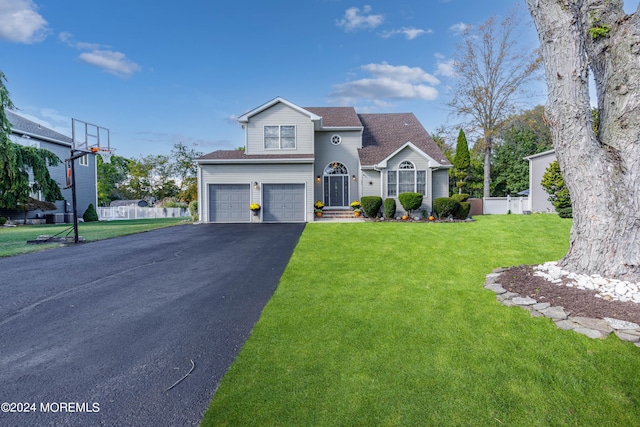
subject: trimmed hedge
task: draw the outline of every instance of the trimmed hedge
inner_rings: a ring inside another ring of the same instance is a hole
[[[445,218],[451,216],[458,216],[461,209],[460,202],[452,198],[435,198],[433,204],[434,210],[438,218]]]
[[[568,207],[564,208],[556,208],[557,213],[560,218],[572,218],[572,207]]]
[[[423,195],[419,193],[413,192],[406,192],[398,194],[398,198],[405,211],[410,214],[413,211],[419,208],[422,204],[423,199]]]
[[[89,204],[88,208],[86,210],[83,215],[83,220],[86,222],[92,222],[99,221],[99,218],[96,210],[93,204]]]
[[[7,222],[7,218],[3,217],[0,217],[0,226],[2,226]]]
[[[382,198],[378,196],[363,196],[360,200],[362,207],[362,209],[369,218],[376,218],[381,207],[383,202]]]
[[[461,194],[455,194],[451,196],[451,198],[461,203],[463,202],[467,202],[470,196],[471,195],[463,193]]]
[[[396,209],[396,204],[395,199],[391,198],[388,198],[384,200],[384,217],[387,218],[393,218],[395,217]]]
[[[469,215],[469,214],[471,207],[471,203],[469,202],[460,202],[460,209],[458,213],[457,217],[461,219],[466,219]]]

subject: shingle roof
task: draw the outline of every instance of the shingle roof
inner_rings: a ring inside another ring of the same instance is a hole
[[[379,163],[406,143],[410,142],[440,164],[447,165],[451,164],[413,113],[391,113],[389,114],[359,114],[358,116],[364,127],[363,138],[363,148],[358,150],[362,166],[371,166]]]
[[[314,160],[314,154],[279,154],[269,155],[265,154],[255,155],[246,155],[244,150],[219,150],[203,155],[195,160],[247,160],[251,159],[266,160],[291,159],[301,159]]]
[[[362,125],[354,108],[352,107],[304,107],[304,109],[318,116],[322,117],[322,127],[361,127]]]
[[[20,133],[25,133],[41,137],[48,140],[51,140],[68,144],[72,144],[72,139],[66,136],[23,117],[9,110],[5,110],[8,119],[11,124],[13,132]]]

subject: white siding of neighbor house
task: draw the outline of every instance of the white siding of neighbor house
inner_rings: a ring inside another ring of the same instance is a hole
[[[546,170],[551,163],[556,160],[555,151],[551,151],[539,156],[532,156],[529,161],[530,167],[530,187],[529,200],[531,212],[555,212],[555,208],[548,199],[549,195],[544,189],[541,184],[542,179]]]
[[[324,195],[323,192],[323,181],[324,169],[329,163],[336,162],[344,164],[347,168],[350,176],[355,175],[359,179],[359,161],[357,150],[361,145],[361,132],[359,131],[326,131],[316,132],[315,139],[315,150],[316,148],[315,160],[314,177],[321,176],[321,183],[314,183],[315,200],[322,200]],[[349,200],[355,200],[359,198],[358,183],[350,180],[349,195]],[[342,142],[338,145],[331,144],[330,140],[333,135],[339,135]]]
[[[262,154],[313,154],[314,146],[314,127],[313,123],[309,117],[282,103],[277,103],[271,107],[251,117],[245,125],[246,135],[246,153],[251,155]],[[265,150],[264,145],[264,126],[275,126],[278,125],[294,125],[296,128],[296,149],[273,149]]]
[[[201,165],[199,175],[200,183],[199,206],[200,220],[204,222],[208,221],[209,215],[208,209],[209,205],[208,194],[208,184],[251,184],[251,193],[250,202],[263,205],[262,196],[262,185],[267,184],[305,184],[306,199],[305,206],[305,216],[308,221],[313,221],[313,191],[314,185],[312,177],[313,164],[294,164],[233,164],[211,165]],[[252,217],[252,221],[260,221],[259,217]],[[258,189],[254,188],[254,182],[258,182]]]

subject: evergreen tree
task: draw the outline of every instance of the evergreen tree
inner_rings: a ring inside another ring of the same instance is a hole
[[[468,169],[470,165],[470,156],[466,136],[462,128],[460,130],[457,140],[455,156],[453,163],[455,167],[454,175],[456,179],[456,186],[458,189],[458,193],[461,194],[462,190],[465,185],[465,181],[468,175]]]

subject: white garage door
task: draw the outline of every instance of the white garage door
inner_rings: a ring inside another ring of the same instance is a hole
[[[209,222],[250,222],[250,212],[249,208],[250,200],[250,184],[209,184]]]
[[[305,222],[305,184],[263,184],[263,221],[270,222]]]

